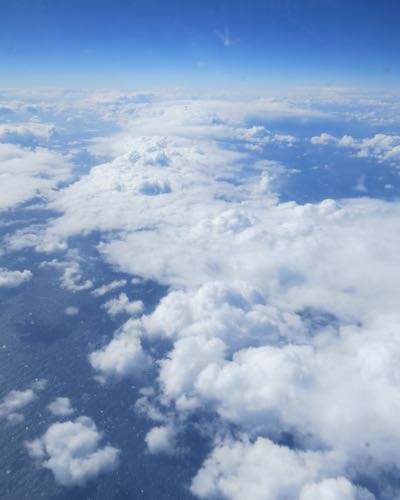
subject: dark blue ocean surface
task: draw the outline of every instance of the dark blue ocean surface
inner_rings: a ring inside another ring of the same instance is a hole
[[[136,382],[126,381],[102,385],[92,378],[94,374],[87,358],[89,353],[107,343],[126,317],[113,321],[100,306],[105,297],[96,299],[87,291],[74,293],[59,287],[59,270],[47,267],[38,267],[43,257],[31,252],[24,251],[2,260],[2,265],[11,268],[28,263],[34,274],[33,280],[14,289],[1,289],[0,332],[1,398],[11,390],[26,390],[35,379],[46,379],[48,384],[35,401],[23,409],[24,422],[14,425],[2,423],[0,430],[0,498],[17,500],[37,498],[56,499],[106,499],[159,498],[160,491],[165,499],[192,498],[187,486],[204,458],[207,448],[194,431],[187,430],[185,450],[175,456],[156,456],[146,453],[144,437],[152,423],[135,413],[134,406],[140,387],[154,383],[155,373],[149,372]],[[85,415],[91,417],[105,436],[103,440],[121,449],[120,465],[115,471],[97,478],[84,487],[68,489],[57,485],[50,471],[35,467],[24,446],[24,442],[43,434],[54,419],[45,407],[58,396],[68,396],[77,412],[74,416]],[[138,283],[124,288],[131,299],[140,299],[145,303],[145,312],[150,312],[166,292],[166,288],[151,282]],[[114,271],[99,261],[87,259],[91,264],[85,267],[85,275],[99,283],[128,277]],[[75,317],[64,314],[67,306],[76,306],[80,311]],[[80,256],[89,257],[85,247],[91,240],[81,241]]]

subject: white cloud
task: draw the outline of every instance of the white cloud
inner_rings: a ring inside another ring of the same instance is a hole
[[[42,267],[50,267],[63,270],[63,273],[60,280],[61,287],[66,289],[72,292],[79,292],[93,288],[93,282],[88,279],[83,281],[82,271],[79,262],[75,261],[61,261],[54,259],[50,261],[46,261],[41,264]]]
[[[41,437],[25,444],[29,454],[39,462],[41,466],[52,471],[57,482],[64,486],[81,486],[102,473],[112,471],[118,463],[119,450],[109,445],[101,447],[102,433],[98,431],[94,421],[87,417],[80,417],[73,421],[52,424]]]
[[[43,390],[46,385],[46,380],[42,379],[34,381],[28,389],[24,390],[11,390],[3,399],[0,403],[0,419],[7,419],[8,422],[12,424],[16,424],[23,421],[24,417],[20,412],[24,407],[30,404],[37,399],[37,393]]]
[[[333,135],[326,133],[321,133],[320,136],[314,136],[310,139],[312,144],[337,144],[337,140]]]
[[[53,125],[36,122],[26,122],[28,123],[5,124],[0,124],[0,141],[4,142],[13,143],[23,141],[31,141],[37,139],[43,139],[48,140],[55,130]]]
[[[57,397],[53,402],[48,405],[48,408],[51,413],[55,416],[64,417],[64,416],[68,416],[75,412],[74,408],[71,406],[71,402],[69,398],[65,397]]]
[[[36,196],[47,197],[51,195],[53,189],[61,182],[70,179],[71,175],[71,166],[67,160],[60,154],[49,150],[45,148],[30,149],[11,144],[0,143],[0,182],[2,189],[2,195],[0,199],[0,210],[8,209],[13,207]]]
[[[43,237],[43,226],[29,226],[28,228],[24,228],[6,236],[3,241],[4,243],[4,249],[9,252],[19,251],[26,248],[32,248],[38,252],[49,253],[66,250],[69,245],[59,237],[55,237],[49,236]]]
[[[82,281],[82,276],[79,264],[72,261],[65,269],[61,281],[61,286],[66,289],[75,292],[77,292],[89,289],[93,287],[93,281],[89,280]]]
[[[310,204],[282,203],[274,192],[274,183],[289,171],[285,166],[266,160],[269,147],[288,147],[296,139],[259,126],[247,126],[251,118],[316,116],[310,103],[296,107],[293,101],[268,99],[246,102],[169,99],[126,108],[116,104],[121,133],[92,141],[91,151],[111,158],[54,196],[49,206],[60,214],[39,234],[16,235],[15,246],[25,237],[36,248],[57,248],[71,236],[99,231],[101,242],[97,247],[107,262],[125,272],[171,286],[152,314],[129,320],[104,347],[90,354],[89,361],[101,379],[138,376],[150,366],[159,370],[154,391],[143,395],[136,404],[160,425],[147,434],[148,450],[167,449],[168,433],[177,433],[171,422],[182,424],[199,408],[215,415],[215,422],[206,429],[216,438],[235,428],[236,440],[215,441],[213,450],[194,480],[191,491],[202,497],[223,496],[230,498],[367,498],[369,494],[352,484],[359,471],[370,475],[400,466],[398,371],[400,347],[397,337],[399,283],[400,203],[368,199],[332,201]],[[316,144],[330,144],[381,159],[395,158],[397,143],[394,135],[362,140],[323,134],[310,140]],[[64,286],[88,288],[78,265],[64,265]],[[171,344],[169,352],[152,361],[144,348],[159,336]],[[107,303],[110,311],[120,312],[131,304],[125,294]],[[290,449],[276,444],[289,434],[300,449]],[[112,112],[107,98],[103,109],[105,114]],[[332,96],[327,92],[326,103],[332,103]]]
[[[127,280],[123,279],[119,280],[115,280],[98,288],[94,289],[91,293],[94,297],[100,297],[116,289],[126,286],[127,282]]]
[[[11,271],[4,268],[0,268],[0,287],[17,287],[24,283],[28,281],[32,278],[32,273],[30,270],[16,271]]]
[[[246,441],[226,441],[216,446],[193,481],[191,489],[194,494],[202,498],[224,497],[234,500],[240,500],[246,498],[250,500],[303,499],[318,498],[311,496],[318,487],[321,494],[319,500],[333,500],[356,499],[357,488],[346,480],[337,478],[337,471],[341,466],[341,458],[333,453],[327,452],[299,451],[280,446],[265,438],[259,438],[253,443]],[[323,481],[317,488],[314,483],[321,478],[327,478],[331,481]],[[364,497],[372,500],[374,496]],[[343,496],[337,496],[343,492]]]
[[[363,489],[357,488],[344,477],[340,477],[332,479],[325,479],[318,483],[313,483],[305,485],[302,489],[300,495],[299,500],[373,500],[374,496],[370,493]]]
[[[117,333],[111,342],[102,349],[91,353],[89,356],[89,360],[93,368],[100,373],[100,380],[104,380],[107,377],[114,377],[118,378],[135,376],[149,366],[150,359],[143,349],[135,320],[128,320]]]
[[[117,298],[113,298],[108,301],[102,306],[107,312],[111,316],[115,316],[122,313],[132,315],[141,313],[144,307],[143,301],[129,301],[128,297],[125,293],[121,293]]]
[[[350,149],[356,152],[356,155],[361,158],[367,157],[371,157],[375,158],[379,161],[388,161],[395,162],[400,159],[400,136],[383,134],[381,133],[369,138],[357,139],[349,135],[345,135],[340,138],[334,136],[323,132],[320,136],[315,136],[311,138],[311,143],[322,145],[332,145]]]
[[[168,454],[174,452],[175,438],[175,433],[172,427],[168,426],[158,426],[152,428],[146,435],[145,439],[149,452],[153,454],[164,453]]]
[[[36,399],[36,393],[31,389],[27,389],[23,391],[11,390],[4,398],[0,404],[0,418],[6,418],[10,415],[14,415],[16,411],[21,409]]]

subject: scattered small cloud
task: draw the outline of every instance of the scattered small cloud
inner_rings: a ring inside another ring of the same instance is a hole
[[[128,297],[125,293],[121,293],[117,298],[113,298],[108,301],[102,306],[111,317],[115,316],[123,313],[131,315],[139,314],[143,311],[144,305],[142,301],[138,300],[133,301],[129,301]]]
[[[128,280],[124,279],[120,279],[122,280],[115,280],[98,288],[94,289],[91,293],[94,297],[100,297],[112,291],[122,287],[126,286]]]
[[[75,409],[71,406],[71,402],[69,398],[65,397],[57,397],[53,402],[48,405],[48,409],[54,416],[61,417],[69,416],[75,412]]]
[[[0,403],[0,420],[5,419],[11,424],[18,424],[24,420],[24,416],[21,412],[22,409],[36,400],[39,392],[43,390],[46,386],[47,381],[44,378],[33,382],[30,387],[24,390],[11,390],[3,399]]]
[[[117,467],[120,451],[110,445],[101,446],[103,435],[97,428],[93,420],[85,415],[74,420],[52,424],[42,436],[25,444],[30,456],[36,460],[42,467],[50,470],[59,484],[69,487],[76,486],[82,486],[99,475],[113,470]]]
[[[33,277],[32,272],[29,270],[17,271],[19,270],[12,271],[5,268],[0,268],[0,287],[15,288],[28,281]]]

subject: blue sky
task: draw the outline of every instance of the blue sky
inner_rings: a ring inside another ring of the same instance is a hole
[[[325,0],[257,0],[149,1],[125,0],[1,0],[0,59],[1,63],[0,86],[48,85],[87,86],[175,86],[308,85],[332,85],[395,86],[399,81],[398,53],[400,49],[398,25],[400,5],[397,1]]]

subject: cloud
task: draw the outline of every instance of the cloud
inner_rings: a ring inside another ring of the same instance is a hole
[[[119,378],[135,376],[139,374],[150,365],[150,359],[143,349],[140,339],[135,320],[128,320],[117,332],[111,342],[103,348],[97,351],[92,352],[89,356],[89,361],[93,368],[100,373],[100,380],[105,380],[106,377],[112,377]]]
[[[93,284],[91,280],[86,280],[82,282],[82,273],[81,275],[80,267],[78,263],[74,262],[65,267],[61,281],[61,286],[73,292],[78,292],[92,288]]]
[[[93,288],[94,284],[90,279],[84,280],[83,279],[81,268],[79,262],[73,261],[61,261],[54,259],[50,261],[46,261],[41,264],[41,267],[51,267],[57,269],[61,269],[63,273],[60,280],[61,287],[72,292],[79,292]]]
[[[26,406],[30,404],[37,399],[37,393],[43,390],[46,385],[46,380],[41,379],[33,382],[29,388],[24,390],[11,390],[3,399],[0,403],[0,420],[5,419],[11,424],[16,424],[21,422],[24,420],[24,416],[20,411]]]
[[[5,236],[3,240],[4,250],[9,253],[22,250],[28,248],[33,248],[36,252],[50,253],[68,250],[68,244],[59,237],[43,236],[44,229],[43,225],[32,225]]]
[[[68,416],[75,412],[74,408],[72,408],[70,399],[66,397],[58,397],[51,403],[48,406],[49,411],[55,416],[64,417],[64,416]]]
[[[397,162],[400,158],[400,135],[375,134],[373,137],[361,139],[356,139],[349,135],[344,135],[341,139],[323,132],[320,136],[315,136],[310,139],[312,144],[323,145],[330,145],[337,146],[355,151],[357,156],[360,158],[371,157],[381,161]]]
[[[42,467],[50,470],[58,483],[64,486],[82,486],[90,480],[95,478],[100,474],[111,471],[116,468],[118,462],[119,450],[109,445],[101,447],[102,433],[98,431],[94,421],[85,415],[73,421],[52,424],[41,437],[26,443],[29,454],[40,463]]]
[[[226,47],[230,47],[240,42],[239,41],[239,40],[232,39],[230,36],[229,30],[227,26],[225,26],[223,31],[217,30],[216,29],[216,33],[218,37],[222,42],[225,48]]]
[[[365,489],[357,488],[344,477],[339,477],[337,478],[325,479],[318,483],[314,483],[308,484],[302,488],[299,500],[373,500],[374,496]]]
[[[166,453],[168,454],[174,452],[175,438],[175,433],[172,427],[168,426],[157,426],[159,427],[154,427],[146,434],[145,441],[147,445],[148,450],[151,454]]]
[[[0,404],[0,418],[4,418],[21,421],[24,417],[21,415],[15,419],[17,414],[17,410],[21,409],[36,399],[36,393],[31,389],[27,389],[23,391],[12,390],[5,396]]]
[[[0,210],[10,209],[37,196],[42,197],[47,197],[51,196],[53,190],[58,184],[71,178],[72,165],[60,154],[42,147],[38,147],[33,149],[24,148],[16,145],[4,143],[0,143],[0,175],[2,190],[2,195],[0,201]]]
[[[121,293],[117,298],[113,298],[108,301],[102,306],[110,316],[115,316],[122,313],[132,315],[141,313],[143,311],[144,305],[142,301],[132,301],[130,302],[128,297],[125,293]]]
[[[11,271],[4,268],[0,268],[0,287],[10,287],[12,288],[17,287],[24,283],[28,281],[32,278],[32,273],[30,270],[16,271]]]
[[[79,308],[75,306],[67,306],[65,310],[65,314],[68,316],[76,316],[79,312]]]
[[[278,498],[298,498],[302,500],[318,498],[335,500],[363,498],[373,500],[373,495],[366,493],[364,497],[358,495],[357,488],[347,480],[341,477],[337,477],[337,471],[340,467],[341,458],[329,452],[299,451],[280,446],[267,439],[258,437],[253,444],[247,440],[233,441],[226,441],[216,446],[194,479],[191,487],[192,493],[201,498],[207,498],[222,497],[237,500],[244,498],[251,500],[274,500]],[[321,496],[317,497],[313,496],[317,491]],[[314,484],[323,478],[321,484]]]
[[[123,279],[119,280],[115,280],[107,284],[93,290],[91,293],[94,297],[100,297],[116,289],[126,286],[127,282],[127,280]]]
[[[26,122],[28,123],[5,124],[0,124],[0,141],[8,143],[16,143],[23,142],[21,143],[33,142],[39,139],[49,140],[55,129],[53,125],[36,122]]]
[[[273,128],[272,118],[306,119],[325,116],[308,101],[261,99],[245,101],[224,99],[161,99],[139,104],[103,96],[101,112],[116,119],[122,130],[115,135],[94,139],[89,146],[92,153],[107,157],[76,182],[59,191],[46,206],[58,212],[47,226],[16,234],[7,241],[8,247],[28,244],[36,249],[58,249],[75,235],[99,234],[99,254],[115,269],[169,286],[167,294],[151,313],[131,319],[115,332],[111,340],[88,355],[98,380],[138,377],[149,369],[157,374],[153,387],[142,393],[135,407],[158,424],[145,436],[149,452],[167,451],[193,416],[200,431],[213,439],[212,450],[192,482],[192,492],[201,497],[252,498],[329,498],[373,498],[358,485],[361,476],[369,482],[379,475],[400,466],[398,370],[400,355],[398,327],[400,203],[365,198],[311,203],[281,202],[275,190],[284,176],[294,172],[284,164],[267,159],[272,148],[286,148],[300,140]],[[322,134],[311,139],[314,144],[329,144],[380,159],[395,157],[397,138],[378,135],[368,140]],[[64,272],[62,284],[69,289],[89,289],[94,283],[84,280],[80,260],[72,258],[64,263],[53,261]],[[132,303],[125,293],[105,303],[112,314],[127,311]],[[339,100],[327,91],[323,108],[331,106]],[[111,290],[111,283],[92,292],[99,297]],[[255,123],[269,118],[271,130]],[[43,456],[43,443],[32,446]],[[167,351],[155,349],[161,340]]]

